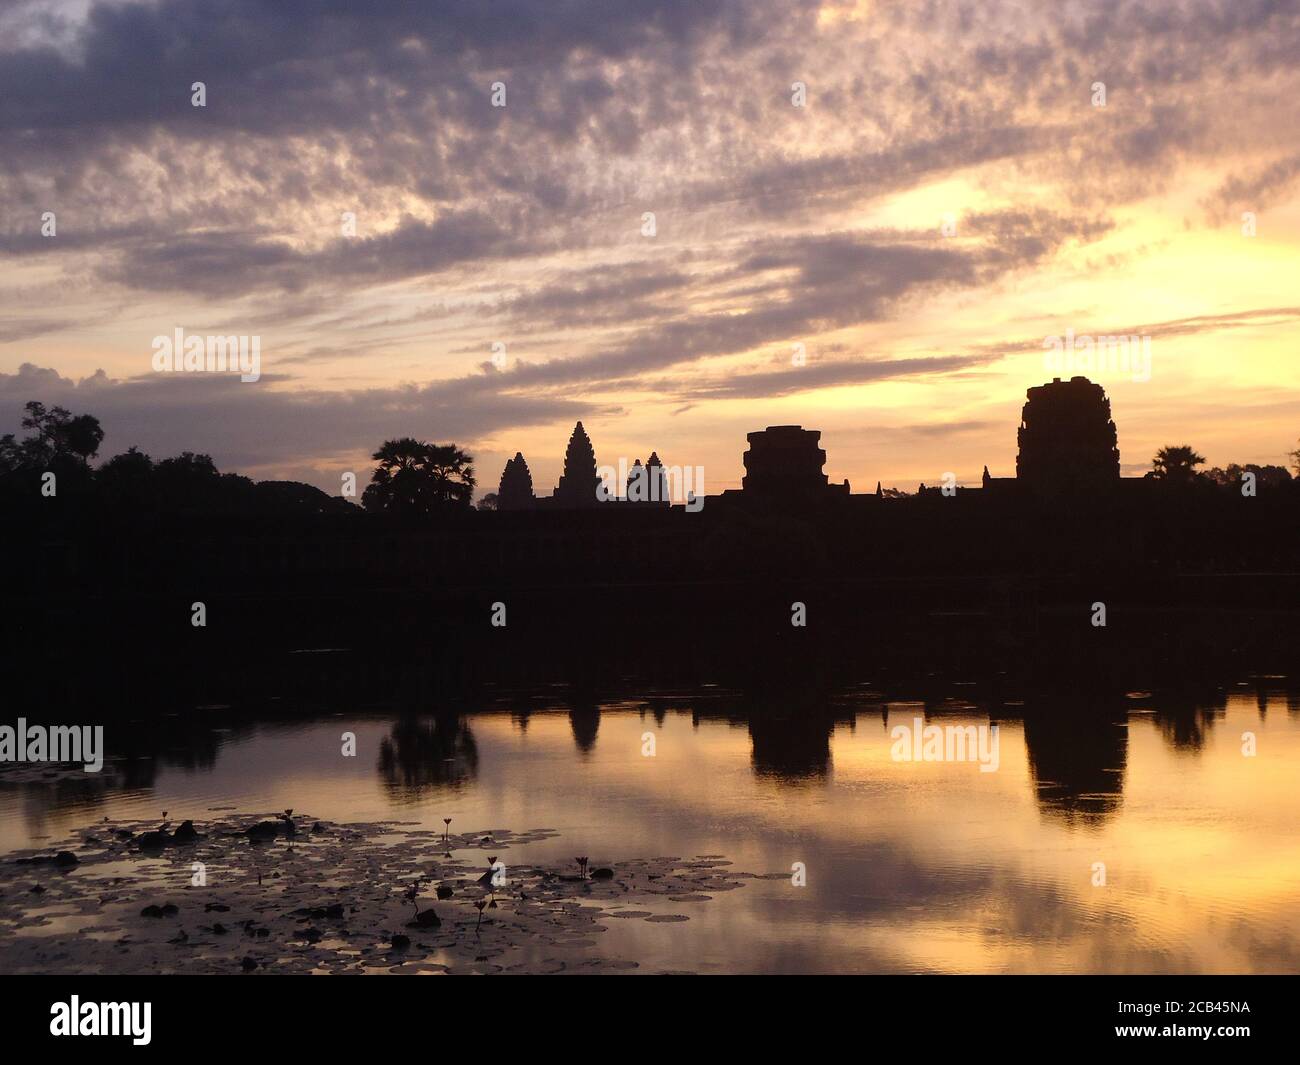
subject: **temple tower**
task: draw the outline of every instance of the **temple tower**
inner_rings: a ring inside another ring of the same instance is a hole
[[[531,473],[521,453],[517,452],[515,456],[507,461],[500,480],[498,491],[498,510],[514,510],[527,509],[534,504],[534,494]]]
[[[593,447],[581,421],[577,421],[567,447],[564,469],[554,494],[557,504],[567,507],[585,507],[598,505],[597,488],[598,478]]]
[[[776,499],[797,500],[822,496],[845,486],[830,486],[823,469],[827,453],[819,445],[820,431],[788,426],[775,426],[747,434],[749,449],[743,457],[746,473],[742,480],[742,489],[746,494]]]
[[[1116,427],[1111,417],[1110,404],[1102,386],[1077,375],[1067,382],[1055,379],[1050,383],[1028,389],[1018,434],[1017,479],[1041,494],[1054,495],[1102,490],[1119,482],[1120,472]]]

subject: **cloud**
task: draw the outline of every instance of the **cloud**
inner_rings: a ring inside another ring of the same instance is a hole
[[[288,391],[267,387],[267,378],[256,384],[241,383],[236,376],[197,373],[162,375],[128,380],[112,379],[102,371],[75,382],[52,369],[24,363],[15,374],[0,374],[0,431],[19,431],[22,404],[31,399],[98,416],[106,432],[101,458],[135,445],[158,459],[185,449],[209,453],[223,470],[245,473],[355,458],[373,451],[384,439],[405,435],[440,441],[473,442],[505,428],[590,418],[609,411],[610,407],[562,397],[476,394],[445,387],[401,387],[340,392],[309,389]],[[338,480],[322,476],[322,487],[337,488]]]
[[[1063,335],[1068,327],[1078,336],[1149,336],[1153,339],[1190,336],[1239,328],[1285,326],[1300,321],[1300,306],[1251,309],[1220,314],[1202,315],[1119,327],[1091,323],[1077,312],[1067,318],[1063,317],[1059,332],[1051,335]],[[1040,352],[1044,350],[1044,337],[992,342],[980,345],[974,351],[989,354],[1009,355],[1031,351]]]
[[[323,278],[347,284],[383,284],[409,277],[436,273],[467,262],[479,264],[522,250],[523,237],[481,211],[450,212],[429,223],[406,217],[392,232],[354,240],[343,237],[319,252],[298,251],[283,241],[261,239],[246,233],[210,233],[194,236],[141,242],[102,272],[104,277],[132,288],[202,294],[215,296],[279,290],[297,292]]]
[[[653,386],[678,400],[689,399],[697,402],[708,399],[775,398],[823,388],[865,383],[931,374],[943,374],[992,361],[990,357],[968,355],[904,359],[869,359],[814,361],[803,366],[737,375],[711,376],[684,384],[664,380],[653,382]]]
[[[932,232],[858,231],[754,239],[728,250],[732,264],[718,274],[707,274],[689,287],[684,276],[659,277],[653,285],[662,302],[658,318],[594,354],[522,365],[499,380],[507,387],[555,386],[568,383],[630,383],[638,375],[703,360],[745,353],[778,341],[794,342],[824,331],[887,319],[904,299],[947,288],[976,288],[1014,271],[1029,269],[1070,239],[1091,240],[1110,227],[1105,221],[1060,219],[1044,212],[991,212],[970,217],[971,241],[950,243]],[[699,314],[692,309],[725,283],[745,283],[748,308]],[[779,375],[751,375],[735,394],[749,394],[764,381],[785,391],[792,386]],[[846,381],[861,371],[840,363]],[[681,394],[695,394],[688,383]]]
[[[0,346],[14,361],[58,364],[63,355],[110,369],[95,389],[120,412],[120,428],[163,453],[206,440],[229,461],[264,465],[364,448],[397,431],[464,438],[602,409],[609,391],[662,389],[683,412],[710,399],[758,399],[903,375],[961,375],[1042,340],[968,346],[940,336],[926,359],[844,348],[846,330],[924,315],[946,296],[973,302],[1048,271],[1073,248],[1111,238],[1122,209],[1196,175],[1213,219],[1284,204],[1296,192],[1300,158],[1285,141],[1300,98],[1300,10],[1268,0],[1084,0],[1064,6],[872,4],[869,18],[814,0],[458,0],[439,4],[321,5],[303,0],[102,0],[88,4],[22,3],[0,14],[0,287],[11,310],[0,319]],[[263,388],[192,379],[130,379],[128,363],[97,362],[96,341],[156,320],[194,322],[196,318],[276,329],[280,363],[303,376]],[[771,352],[800,340],[823,355],[796,373],[773,368]],[[1217,313],[1135,330],[1174,336],[1235,324]],[[440,379],[399,387],[390,380],[419,362],[402,348],[416,342]],[[455,375],[480,363],[496,339],[509,341],[510,368]],[[955,238],[934,232],[949,200],[959,217]],[[57,212],[58,237],[40,236],[41,212]],[[792,81],[806,82],[807,107],[791,106]],[[1090,106],[1093,82],[1107,84],[1107,107]],[[507,84],[507,107],[491,106],[490,85]],[[340,234],[343,211],[357,214],[358,236]],[[193,82],[206,83],[207,107],[190,106]],[[47,386],[79,396],[87,386],[59,378]],[[638,232],[644,211],[659,220],[653,240]],[[25,367],[6,380],[37,385]]]
[[[1207,211],[1214,222],[1221,223],[1238,211],[1257,212],[1278,202],[1292,189],[1300,175],[1300,152],[1276,160],[1264,167],[1247,174],[1235,174],[1223,182],[1206,202]]]

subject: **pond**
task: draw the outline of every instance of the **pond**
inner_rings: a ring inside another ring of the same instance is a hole
[[[337,826],[368,824],[387,846],[384,874],[400,875],[405,833],[427,843],[447,831],[465,842],[493,832],[519,836],[500,856],[508,886],[512,869],[526,866],[577,875],[577,856],[617,871],[664,858],[751,875],[729,890],[682,902],[628,902],[638,919],[597,921],[604,933],[579,941],[575,952],[637,972],[954,972],[958,973],[1293,972],[1300,967],[1300,699],[1282,677],[1235,681],[1206,706],[1147,692],[1128,692],[1115,707],[1092,713],[1002,704],[995,716],[975,701],[904,699],[864,689],[840,692],[823,715],[747,715],[734,699],[712,691],[618,699],[576,709],[547,692],[503,700],[503,707],[441,717],[348,712],[305,720],[247,720],[219,707],[195,708],[146,756],[107,764],[101,775],[10,765],[0,784],[0,839],[5,897],[62,874],[13,863],[17,852],[54,853],[100,823],[215,822],[235,816],[266,817],[286,809]],[[900,758],[897,739],[919,719],[953,726],[996,727],[997,760]],[[31,896],[24,925],[0,929],[0,968],[22,967],[19,938],[95,935],[84,907],[59,912],[56,896]],[[458,849],[455,856],[477,876],[488,857]],[[125,851],[111,856],[116,874],[145,862]],[[431,845],[411,850],[410,876],[420,875]],[[189,876],[182,861],[166,876]],[[61,964],[76,970],[74,948]]]

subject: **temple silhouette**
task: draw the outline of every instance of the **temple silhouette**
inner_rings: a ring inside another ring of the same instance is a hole
[[[986,464],[980,487],[920,485],[914,495],[891,493],[891,504],[906,499],[993,497],[1003,503],[1018,501],[1049,505],[1073,501],[1096,505],[1121,496],[1131,501],[1154,496],[1168,488],[1149,476],[1127,478],[1121,477],[1118,435],[1104,388],[1081,375],[1029,388],[1017,433],[1018,448],[1015,477],[992,477]],[[728,489],[705,501],[748,506],[755,510],[835,506],[872,510],[872,501],[888,498],[878,481],[874,494],[852,494],[849,482],[831,483],[823,470],[827,454],[820,444],[820,431],[796,425],[779,425],[748,433],[741,489]],[[505,464],[497,491],[499,511],[578,509],[652,501],[668,502],[668,489],[662,462],[654,452],[644,466],[638,457],[629,470],[626,493],[602,496],[594,445],[580,420],[569,439],[561,476],[552,496],[536,496],[525,457],[519,452]]]
[[[1069,382],[1055,381],[1028,390],[1018,434],[1017,478],[1030,490],[1042,494],[1103,491],[1114,486],[1121,478],[1116,426],[1111,418],[1110,404],[1101,386],[1075,376]]]
[[[604,503],[669,505],[670,496],[663,465],[656,452],[652,452],[644,464],[638,457],[629,469],[624,494],[602,498],[601,485],[594,449],[582,422],[578,420],[569,440],[561,476],[553,494],[547,498],[534,495],[531,474],[523,455],[518,452],[505,464],[497,492],[497,510],[514,511],[542,508],[585,509]]]
[[[350,648],[363,677],[396,652],[402,662],[401,698],[413,704],[486,685],[564,682],[594,693],[649,663],[648,684],[743,683],[760,691],[803,678],[852,683],[865,653],[924,677],[937,663],[973,673],[1107,674],[1136,688],[1152,660],[1183,675],[1193,664],[1235,656],[1281,673],[1296,665],[1300,584],[1300,480],[1260,480],[1256,495],[1210,480],[1120,476],[1118,435],[1103,388],[1078,376],[1029,388],[1019,427],[1015,477],[984,476],[979,486],[921,486],[915,494],[859,492],[827,478],[819,431],[794,424],[749,432],[741,487],[706,496],[702,508],[666,498],[672,469],[654,451],[602,500],[596,448],[581,423],[574,429],[553,495],[538,497],[526,457],[517,452],[504,466],[495,511],[451,506],[423,516],[379,514],[315,491],[274,492],[275,507],[228,509],[221,495],[203,506],[149,492],[129,506],[124,495],[61,490],[53,500],[26,489],[14,498],[22,519],[6,523],[12,608],[0,620],[0,639],[17,699],[94,700],[111,677],[124,693],[203,685],[195,700],[221,699],[276,672],[293,691],[312,686],[313,649]],[[86,634],[72,663],[64,651],[72,631]],[[197,602],[206,607],[206,626],[190,624]],[[1098,603],[1107,611],[1104,628],[1094,622]],[[210,481],[224,491],[229,474]]]

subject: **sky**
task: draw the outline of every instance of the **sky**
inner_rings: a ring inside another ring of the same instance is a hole
[[[1048,337],[1134,335],[1150,363],[1112,361],[1088,370],[1110,395],[1125,475],[1142,474],[1161,445],[1190,443],[1213,464],[1286,463],[1300,436],[1300,2],[927,2],[923,0],[472,0],[438,3],[164,0],[147,3],[13,0],[0,4],[0,432],[15,431],[27,399],[97,415],[106,431],[101,460],[136,444],[157,459],[186,450],[210,453],[223,471],[308,481],[334,493],[384,439],[408,435],[470,450],[483,492],[494,490],[505,460],[521,450],[541,495],[554,489],[573,422],[582,419],[602,465],[658,454],[667,465],[703,466],[709,493],[739,485],[746,432],[781,423],[821,429],[830,479],[873,488],[1014,474],[1017,427],[1026,389],[1060,375]],[[153,339],[185,334],[260,337],[261,376],[155,370]]]

